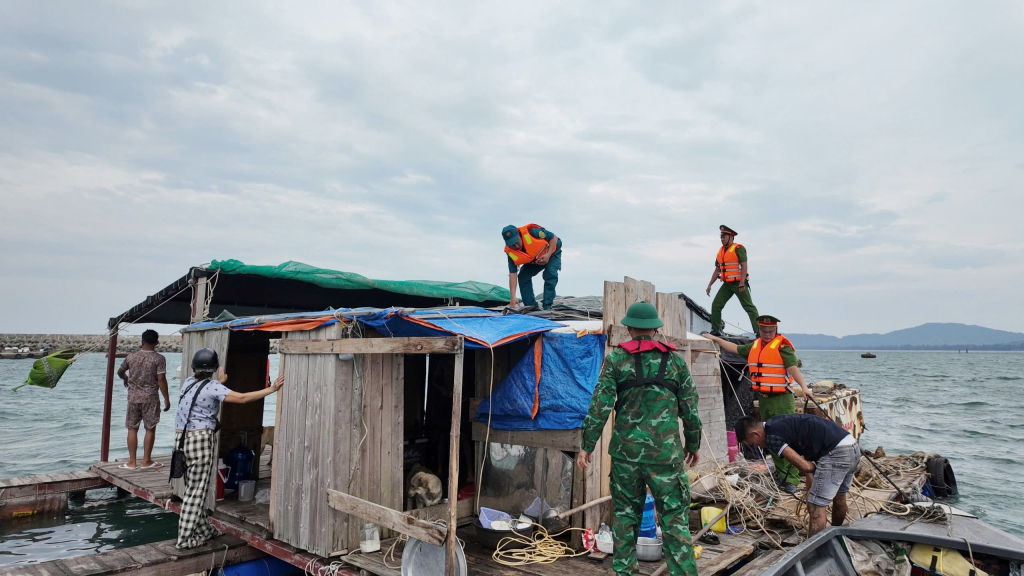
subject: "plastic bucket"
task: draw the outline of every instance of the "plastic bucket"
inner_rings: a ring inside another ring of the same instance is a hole
[[[238,501],[250,501],[253,499],[255,490],[255,480],[242,480],[238,482]]]
[[[715,507],[707,506],[701,508],[701,522],[702,526],[706,526],[714,517],[722,513],[723,510]],[[712,525],[711,530],[720,533],[724,533],[727,528],[726,520],[724,516]]]

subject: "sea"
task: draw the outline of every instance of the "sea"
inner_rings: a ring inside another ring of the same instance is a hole
[[[920,451],[936,452],[950,459],[961,494],[950,503],[1007,532],[1024,537],[1024,449],[1019,439],[1024,433],[1024,352],[876,351],[877,359],[862,359],[859,351],[801,351],[802,369],[809,381],[832,380],[861,390],[867,429],[860,442],[866,450],[882,445],[888,455]],[[14,393],[10,389],[24,381],[33,360],[0,360],[0,478],[82,470],[99,460],[106,358],[100,353],[83,356],[67,371],[54,390],[28,386]],[[0,521],[0,567],[46,561],[175,538],[177,516],[134,497],[118,498],[115,489],[92,490],[84,504],[71,504],[67,512],[55,517]],[[124,419],[127,390],[115,379],[111,440],[111,458],[127,457]],[[170,453],[173,441],[173,406],[162,418],[157,430],[156,453]],[[181,361],[180,354],[166,354],[172,403],[175,407],[180,381],[174,378]],[[264,424],[273,425],[276,395],[269,396],[265,404]],[[277,355],[271,356],[271,374],[277,375]]]

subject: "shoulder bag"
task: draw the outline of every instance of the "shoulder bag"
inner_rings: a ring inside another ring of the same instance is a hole
[[[199,395],[205,385],[209,383],[211,379],[205,379],[200,384],[193,397],[177,447],[172,452],[169,479],[179,478],[183,477],[187,468],[185,455],[184,451],[185,437],[188,431],[188,426],[191,414]],[[189,389],[186,389],[182,396],[186,395]],[[194,382],[192,386],[196,386]]]

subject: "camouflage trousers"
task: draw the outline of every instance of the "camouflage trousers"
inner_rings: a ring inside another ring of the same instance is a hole
[[[615,545],[613,557],[613,568],[617,576],[632,576],[639,573],[639,566],[636,557],[636,547],[648,486],[653,496],[663,535],[663,549],[670,576],[697,576],[697,566],[690,540],[689,523],[690,491],[684,463],[659,465],[627,462],[613,458],[610,474],[610,487],[614,509],[613,536]]]

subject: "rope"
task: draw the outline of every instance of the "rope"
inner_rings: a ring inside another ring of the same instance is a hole
[[[514,535],[503,538],[499,541],[492,558],[496,563],[506,566],[522,566],[534,564],[550,564],[561,558],[571,558],[588,554],[591,550],[575,551],[568,543],[555,539],[564,534],[574,531],[587,532],[582,528],[568,528],[552,535],[542,525],[531,522],[529,523],[537,528],[531,538],[513,531]],[[507,548],[514,544],[524,545],[524,548]]]

